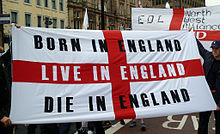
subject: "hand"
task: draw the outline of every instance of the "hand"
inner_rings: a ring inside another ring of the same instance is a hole
[[[189,33],[192,29],[193,31],[193,27],[190,27],[188,30]]]
[[[10,119],[8,117],[4,116],[0,121],[4,124],[5,127],[13,125],[12,124],[12,123]]]
[[[16,28],[20,28],[21,26],[17,24],[15,24]]]
[[[217,111],[220,111],[220,107],[218,105],[216,108]]]

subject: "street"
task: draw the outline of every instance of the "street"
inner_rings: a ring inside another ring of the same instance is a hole
[[[156,118],[148,118],[143,120],[145,121],[147,128],[147,130],[143,132],[140,128],[140,123],[138,119],[137,122],[137,126],[133,127],[134,128],[129,127],[129,126],[131,119],[126,119],[125,121],[125,125],[121,125],[120,122],[116,121],[112,121],[113,126],[105,130],[106,134],[140,134],[144,133],[149,134],[195,134],[197,133],[198,125],[198,115],[199,114],[196,113],[192,114],[179,115]],[[214,119],[213,114],[212,114],[209,125],[209,134],[214,134],[215,132],[214,123]],[[16,134],[26,134],[27,132],[26,127],[25,129],[24,125],[19,125],[16,130]],[[73,123],[70,129],[69,134],[74,134],[76,130],[75,125],[75,123]],[[39,127],[38,127],[36,131],[36,134],[40,134]]]
[[[163,117],[157,118],[153,118],[145,119],[145,122],[147,126],[147,130],[145,132],[141,131],[140,126],[140,122],[137,122],[137,126],[133,128],[131,128],[129,127],[129,123],[114,133],[117,134],[139,134],[143,133],[152,134],[195,134],[197,133],[198,125],[198,114],[189,114],[185,115],[180,115]],[[209,134],[213,134],[215,133],[214,128],[214,122],[213,113],[212,116],[210,120],[209,129]],[[107,130],[108,134],[110,134],[112,133],[109,128],[109,130]]]

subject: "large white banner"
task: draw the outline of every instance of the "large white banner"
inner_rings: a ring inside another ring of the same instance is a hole
[[[191,8],[179,9],[170,9],[148,8],[133,8],[132,11],[132,29],[135,30],[177,30],[188,29],[191,27],[193,27],[196,37],[203,42],[204,45],[208,50],[211,42],[215,40],[220,40],[220,6],[212,6],[210,7]]]
[[[188,113],[211,110],[215,110],[216,106],[204,77],[204,75],[195,39],[193,33],[185,31],[153,31],[149,32],[145,31],[101,31],[58,29],[35,28],[25,27],[17,28],[13,26],[12,30],[13,52],[13,72],[12,95],[12,103],[10,117],[14,124],[21,124],[26,123],[31,124],[69,122],[83,121],[112,120],[138,118],[156,117]]]

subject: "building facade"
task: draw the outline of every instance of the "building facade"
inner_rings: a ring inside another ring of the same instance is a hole
[[[146,0],[145,7],[153,8],[151,7],[158,8],[164,8],[167,1],[168,2],[169,2],[171,8],[185,8],[200,7],[204,7],[205,5],[205,0]]]
[[[69,28],[76,29],[81,29],[85,12],[85,8],[87,8],[88,15],[89,19],[89,28],[87,29],[101,29],[101,0],[68,0],[68,24]],[[138,7],[138,0],[104,0],[105,26],[105,30],[126,30],[131,29],[131,8],[135,8]],[[143,8],[164,8],[167,1],[170,3],[171,8],[186,8],[197,7],[201,7],[205,6],[205,0],[140,0]]]
[[[57,28],[61,28],[82,29],[83,19],[84,19],[85,9],[87,8],[88,15],[89,25],[88,29],[98,30],[102,28],[101,25],[101,0],[2,0],[1,5],[3,14],[10,14],[11,23],[16,23],[22,26],[35,27]],[[131,30],[131,15],[132,17],[131,9],[138,7],[139,0],[104,0],[105,30]],[[167,1],[170,3],[171,8],[180,8],[201,7],[205,6],[205,0],[141,0],[140,1],[143,8],[164,8]],[[10,25],[4,25],[4,35],[10,35]]]
[[[86,7],[87,9],[89,21],[89,28],[87,29],[101,29],[101,0],[68,0],[68,9],[69,27],[75,29],[81,29],[83,21],[85,10]],[[105,23],[104,21],[105,26],[105,30],[116,30],[129,29],[131,26],[131,8],[133,8],[137,7],[137,0],[106,0],[104,1],[104,5]]]
[[[65,0],[2,0],[2,10],[3,14],[10,14],[11,23],[15,23],[21,25],[21,26],[34,27],[58,28],[66,28],[68,22],[67,9],[67,1]],[[10,25],[4,25],[4,32],[5,36],[10,35]]]

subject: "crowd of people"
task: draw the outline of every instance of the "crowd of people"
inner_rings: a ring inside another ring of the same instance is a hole
[[[217,105],[215,112],[214,110],[216,130],[216,134],[220,134],[220,40],[214,41],[211,43],[212,52],[210,52],[204,48],[200,41],[197,38],[197,43],[201,57],[205,60],[203,66],[207,82],[210,88],[214,99]],[[10,98],[11,90],[11,62],[11,56],[10,51],[5,52],[4,48],[0,46],[0,51],[1,55],[0,60],[0,113],[0,134],[12,134],[13,128],[12,122],[9,117],[10,106],[11,96]],[[40,127],[41,134],[67,134],[70,128],[71,123],[62,123],[58,124],[47,124],[39,125]],[[99,121],[95,122],[82,122],[76,123],[77,131],[78,129],[78,134],[87,134],[89,130],[94,131],[98,134],[104,134],[105,132],[103,126],[103,122]],[[199,113],[199,123],[198,134],[208,134],[208,124],[210,116],[213,111],[207,111]],[[31,125],[27,125],[28,134],[35,134],[35,130],[37,125],[29,124]],[[140,119],[141,126],[141,130],[146,132],[146,124],[144,123],[144,119]],[[131,120],[130,127],[136,126],[136,120]],[[119,121],[123,125],[125,125],[124,119]]]

